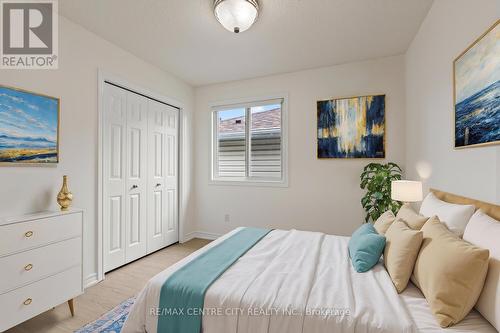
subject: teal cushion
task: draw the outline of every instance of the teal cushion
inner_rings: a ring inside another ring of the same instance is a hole
[[[376,230],[371,223],[365,223],[353,233],[348,245],[352,264],[354,268],[357,272],[365,272],[369,270],[377,264],[384,249],[386,240],[384,236],[378,234]]]

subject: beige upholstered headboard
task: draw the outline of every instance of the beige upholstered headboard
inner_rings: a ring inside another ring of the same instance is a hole
[[[500,206],[493,204],[473,199],[468,198],[453,194],[445,192],[435,189],[430,189],[434,194],[439,199],[449,203],[475,205],[476,209],[480,209],[493,218],[500,221]]]

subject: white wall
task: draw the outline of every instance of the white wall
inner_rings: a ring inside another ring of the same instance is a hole
[[[500,146],[453,151],[452,60],[490,26],[498,16],[498,0],[440,0],[435,2],[406,55],[209,86],[198,88],[194,96],[192,87],[61,17],[60,22],[60,69],[52,71],[40,70],[36,71],[0,70],[0,83],[59,97],[61,101],[61,161],[57,167],[0,167],[0,217],[58,208],[55,199],[63,174],[69,174],[71,189],[75,196],[74,206],[85,209],[85,276],[96,273],[97,137],[97,68],[120,76],[134,84],[178,100],[186,105],[185,134],[187,149],[185,156],[187,167],[183,175],[185,190],[182,200],[187,224],[185,232],[198,231],[222,233],[240,225],[315,230],[336,234],[350,234],[363,220],[364,214],[359,202],[363,192],[359,189],[359,173],[370,160],[317,160],[316,155],[316,101],[327,98],[382,93],[386,93],[387,133],[387,159],[408,167],[408,178],[415,179],[425,175],[427,185],[481,199],[500,202]],[[209,185],[210,152],[210,111],[208,106],[211,102],[239,98],[263,96],[287,91],[289,98],[289,187],[283,188]],[[194,140],[191,134],[191,111],[194,106]],[[230,214],[230,223],[224,222],[224,214]],[[189,166],[194,161],[194,180]],[[196,151],[191,155],[192,144]]]
[[[500,173],[499,168],[500,170],[500,147],[498,148],[497,149],[497,175],[496,173],[497,182],[496,186],[497,190],[496,193],[497,199],[496,203],[500,203]]]
[[[409,177],[416,179],[420,176],[426,181],[426,185],[447,191],[493,202],[500,202],[500,146],[494,146],[453,150],[453,60],[477,38],[485,32],[498,18],[500,8],[498,0],[440,0],[435,1],[406,55],[406,132],[407,148],[406,165],[411,166],[408,171]]]
[[[316,156],[316,101],[328,98],[382,93],[386,93],[387,133],[387,161],[394,161],[403,166],[405,157],[404,148],[404,57],[399,56],[370,61],[343,65],[208,86],[196,89],[195,136],[195,175],[196,231],[223,233],[238,226],[261,226],[288,229],[293,228],[322,231],[334,234],[349,234],[363,222],[364,216],[360,201],[363,192],[359,187],[359,176],[363,167],[372,160],[337,159],[319,160]],[[289,143],[289,188],[281,188],[209,185],[210,155],[210,103],[229,99],[264,96],[283,92],[288,92]],[[230,214],[230,223],[224,222],[224,214]]]
[[[0,84],[17,87],[61,98],[60,163],[54,167],[0,167],[0,216],[9,216],[49,209],[57,209],[56,197],[64,174],[69,175],[69,188],[74,194],[74,206],[85,210],[84,233],[84,278],[96,272],[97,244],[96,240],[97,202],[97,80],[98,68],[117,75],[131,83],[177,100],[185,104],[187,117],[183,120],[187,128],[187,134],[191,133],[190,124],[193,100],[193,91],[190,86],[157,68],[152,66],[60,16],[59,39],[59,69],[50,71],[46,70],[0,70]],[[190,182],[189,166],[184,174],[187,187],[183,198],[185,207],[189,207]],[[192,155],[188,150],[185,157],[188,164]],[[192,142],[186,142],[188,148]],[[187,215],[187,220],[193,219]]]

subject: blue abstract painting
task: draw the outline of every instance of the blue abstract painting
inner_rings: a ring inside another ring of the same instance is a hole
[[[493,27],[454,61],[455,93],[455,147],[462,147],[485,144],[500,143],[500,26],[498,21]]]
[[[317,102],[317,150],[318,158],[385,158],[385,95],[377,95],[375,96],[364,96],[349,98],[327,100]]]
[[[32,93],[12,88],[0,86],[0,163],[58,163],[58,141],[59,99]]]

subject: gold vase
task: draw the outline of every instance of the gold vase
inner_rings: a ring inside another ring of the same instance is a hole
[[[73,197],[72,193],[68,190],[67,181],[67,177],[65,174],[63,177],[63,184],[61,189],[58,194],[57,199],[58,204],[61,206],[61,210],[64,211],[68,210],[68,209],[72,202],[73,198]]]

